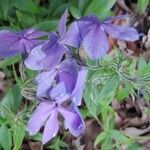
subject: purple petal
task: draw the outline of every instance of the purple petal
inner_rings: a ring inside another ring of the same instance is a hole
[[[77,78],[78,72],[78,66],[76,62],[74,60],[70,59],[67,59],[63,61],[60,65],[60,72],[59,72],[57,77],[58,81],[58,82],[62,82],[64,83],[67,90],[67,92],[71,93],[73,90],[75,86]]]
[[[58,80],[59,82],[63,82],[65,85],[67,92],[70,93],[72,92],[75,86],[76,81],[77,77],[77,75],[67,72],[60,72],[58,75]]]
[[[72,93],[72,97],[73,101],[77,104],[75,105],[79,105],[77,106],[81,105],[81,102],[84,88],[86,75],[87,75],[87,70],[83,69],[82,70],[78,72],[78,76],[75,87]]]
[[[50,69],[54,67],[59,64],[62,59],[62,58],[65,53],[66,52],[68,51],[67,47],[66,47],[61,44],[59,44],[59,40],[58,36],[54,33],[51,33],[50,40],[51,41],[49,41],[45,44],[44,45],[42,48],[42,49],[46,55],[46,57],[38,62],[39,65],[46,69],[46,68]]]
[[[32,29],[29,29],[23,30],[21,34],[22,34],[22,36],[23,42],[25,46],[25,49],[28,53],[30,51],[35,47],[39,45],[43,44],[44,40],[40,40],[40,37],[47,35],[48,35],[48,33],[40,31],[39,31],[36,29],[30,28]]]
[[[88,56],[92,59],[98,59],[104,56],[108,50],[109,47],[107,38],[106,34],[104,30],[98,26],[94,28],[83,38],[82,45],[82,46],[85,50]]]
[[[43,36],[48,35],[48,33],[47,32],[39,31],[38,30],[34,28],[30,28],[30,29],[23,30],[22,33],[23,31],[23,36],[29,39],[33,39],[31,40],[35,39],[38,39]]]
[[[58,43],[58,37],[55,33],[51,33],[50,40],[45,43],[46,44],[37,47],[32,50],[28,57],[25,61],[26,66],[31,69],[34,70],[53,69],[52,68],[56,67],[56,65],[58,65],[62,59],[63,56],[68,49],[62,45]]]
[[[48,53],[47,53],[45,58],[39,61],[38,64],[44,68],[42,69],[50,69],[56,67],[61,61],[63,57],[63,56],[68,49],[62,45],[58,45],[57,44],[50,46],[47,50]]]
[[[88,16],[84,17],[78,21],[78,25],[80,32],[81,37],[83,38],[94,28],[98,25],[99,25],[100,22],[99,22],[98,18],[92,15],[90,16]]]
[[[78,65],[74,59],[70,58],[63,60],[60,65],[60,71],[68,72],[74,74],[78,75],[77,74],[77,71],[80,70],[80,66]]]
[[[67,32],[61,41],[63,44],[77,48],[79,48],[81,39],[81,37],[78,26],[78,22],[73,22],[69,27],[68,31]]]
[[[3,58],[4,58],[16,55],[21,53],[20,50],[17,50],[13,51],[15,50],[11,51],[13,50],[9,51],[1,51],[0,49],[0,59]]]
[[[20,50],[20,44],[18,46],[18,43],[15,43],[18,41],[18,37],[15,35],[16,34],[7,30],[3,30],[1,31],[0,32],[0,58],[2,58],[12,56],[23,52],[24,48],[23,49],[22,46]]]
[[[59,112],[61,113],[65,120],[64,122],[65,124],[65,128],[68,129],[69,129],[69,130],[73,136],[78,137],[82,132],[83,134],[84,129],[84,125],[85,126],[83,121],[80,115],[77,107],[75,108],[71,105],[68,110],[67,110],[62,107],[59,108]]]
[[[42,143],[44,144],[51,140],[54,136],[55,137],[58,132],[59,128],[59,126],[57,118],[57,110],[53,110],[51,113],[51,114],[46,123],[45,126],[44,130],[43,135]]]
[[[57,29],[60,36],[61,37],[63,37],[66,31],[66,24],[68,12],[67,8],[64,13],[61,17],[59,21]]]
[[[0,57],[8,57],[12,55],[14,55],[20,53],[28,52],[30,51],[36,46],[43,43],[43,41],[38,39],[37,39],[46,34],[46,33],[38,31],[37,31],[34,29],[30,29],[19,32],[13,32],[6,30],[4,30],[0,31]]]
[[[137,31],[132,27],[122,26],[113,25],[109,24],[104,24],[102,25],[106,32],[112,36],[113,37],[117,39],[128,41],[135,41],[139,39],[139,35]]]
[[[48,66],[39,65],[39,62],[47,57],[46,55],[41,49],[43,45],[40,45],[36,47],[29,53],[29,55],[25,60],[25,62],[24,62],[27,67],[32,70],[42,70],[43,68],[47,68]]]
[[[51,89],[50,93],[50,97],[55,100],[56,100],[57,103],[61,103],[66,100],[70,97],[68,93],[67,92],[65,85],[63,82],[61,82],[59,83]]]
[[[54,70],[50,70],[52,71],[47,71],[46,73],[46,71],[41,73],[36,77],[37,87],[37,97],[41,98],[42,97],[48,97],[48,94],[51,87],[54,81],[54,79],[56,75],[57,72]]]
[[[33,135],[37,133],[44,124],[48,117],[49,117],[54,106],[55,105],[45,102],[41,102],[37,108],[33,113],[31,116],[31,118],[30,118],[28,123],[27,130],[28,130],[30,135]]]

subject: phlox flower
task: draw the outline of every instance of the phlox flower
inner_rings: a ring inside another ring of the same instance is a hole
[[[83,92],[85,79],[86,75],[86,70],[78,65],[73,59],[69,58],[70,59],[63,60],[58,67],[50,71],[44,71],[41,73],[36,77],[37,87],[37,96],[39,100],[40,98],[40,103],[39,105],[31,117],[28,123],[28,130],[31,135],[33,135],[37,133],[44,124],[43,140],[42,138],[42,140],[44,144],[47,142],[56,135],[59,129],[58,116],[59,113],[63,116],[65,128],[70,130],[71,134],[77,137],[78,136],[84,131],[84,123],[77,106],[81,105],[81,101]],[[70,105],[67,107],[63,106],[64,102],[70,102]]]
[[[73,135],[76,137],[80,135],[84,130],[85,126],[82,118],[77,107],[74,103],[72,103],[66,108],[61,104],[65,101],[56,101],[58,102],[48,99],[50,100],[42,101],[39,104],[39,105],[33,113],[30,118],[28,124],[27,129],[30,135],[34,135],[40,130],[43,125],[44,127],[43,135],[42,139],[42,143],[44,144],[46,143],[54,137],[57,133],[59,129],[59,125],[58,116],[59,113],[63,116],[64,120],[65,129],[68,129],[71,133]]]
[[[72,34],[76,38],[76,45],[78,45],[84,49],[88,56],[92,59],[98,59],[104,56],[107,52],[109,48],[108,38],[107,36],[109,35],[116,39],[120,40],[131,41],[135,41],[139,39],[139,35],[137,31],[132,27],[125,26],[113,25],[112,22],[113,21],[117,19],[121,19],[123,17],[119,17],[121,16],[107,18],[106,20],[102,21],[99,20],[97,16],[92,15],[90,16],[82,17],[82,18],[78,20],[71,24],[66,37],[68,39]],[[71,42],[75,41],[71,39]]]
[[[3,58],[11,56],[18,54],[28,53],[30,50],[37,46],[42,44],[43,42],[44,41],[39,38],[47,34],[45,33],[47,32],[42,32],[32,28],[31,29],[27,29],[19,32],[14,32],[7,30],[1,30],[0,33],[0,58]]]
[[[26,60],[25,61],[26,66],[30,69],[35,70],[37,70],[50,69],[54,67],[60,63],[65,53],[70,51],[67,46],[68,45],[74,47],[76,46],[72,42],[71,44],[70,39],[71,41],[75,39],[74,35],[72,35],[69,37],[69,41],[66,37],[66,24],[68,11],[66,10],[60,19],[58,23],[58,25],[57,30],[58,34],[54,32],[51,32],[49,35],[49,39],[43,44],[34,48],[30,53]]]

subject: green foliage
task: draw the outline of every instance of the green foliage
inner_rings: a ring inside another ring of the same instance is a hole
[[[12,143],[13,140],[13,148],[14,150],[18,150],[20,147],[25,136],[26,123],[25,125],[25,123],[28,118],[29,115],[33,108],[31,107],[27,108],[26,106],[22,111],[15,113],[15,112],[11,110],[10,106],[9,106],[5,104],[0,104],[0,126],[1,124],[0,132],[0,146],[1,144],[3,148],[7,150],[11,149]]]
[[[14,109],[14,112],[18,112],[17,111],[21,103],[22,99],[22,97],[20,89],[18,86],[14,86],[14,87],[9,89],[5,96],[2,100],[0,104],[10,107],[13,111]]]
[[[21,124],[17,125],[19,124],[15,124],[13,127],[13,138],[14,148],[12,149],[17,150],[21,147],[21,145],[23,140],[25,136],[25,126]]]
[[[111,10],[110,10],[113,6],[115,4],[116,0],[87,0],[49,0],[48,2],[36,0],[1,0],[0,3],[0,24],[4,27],[9,26],[16,30],[19,30],[23,28],[36,27],[40,29],[40,30],[51,31],[57,28],[56,27],[56,26],[58,19],[67,8],[69,8],[70,14],[74,18],[78,19],[82,16],[84,16],[92,13],[97,14],[99,18],[103,18],[107,16],[112,14]]]
[[[95,141],[95,145],[100,144],[102,150],[115,148],[119,148],[120,144],[125,144],[129,145],[133,140],[127,137],[122,133],[114,129],[114,112],[113,108],[109,105],[113,99],[117,100],[122,101],[130,95],[133,97],[137,97],[139,93],[134,91],[143,91],[145,99],[150,97],[149,89],[150,85],[150,65],[142,57],[138,60],[134,60],[123,56],[120,52],[116,51],[113,57],[107,56],[101,60],[97,62],[87,60],[87,65],[90,70],[88,74],[86,85],[84,93],[84,100],[87,108],[89,112],[100,124],[103,130],[97,137]],[[100,116],[102,120],[102,124],[99,120]]]
[[[51,149],[56,150],[62,150],[62,148],[67,148],[67,144],[63,141],[61,141],[63,140],[59,138],[61,137],[57,137],[53,139],[51,144],[48,148],[51,150]]]
[[[12,2],[12,6],[16,7],[18,10],[28,13],[34,13],[32,14],[40,13],[39,9],[36,3],[35,3],[31,0],[22,0],[24,1],[20,0],[13,0]]]
[[[1,61],[0,62],[0,68],[6,67],[14,64],[20,61],[21,60],[21,56],[19,55],[15,56],[12,57],[8,58],[7,58]]]
[[[107,16],[109,14],[107,14],[113,6],[115,4],[116,0],[92,0],[91,4],[90,2],[87,8],[86,9],[84,14],[87,15],[93,13],[101,18],[103,18]]]
[[[7,127],[6,125],[2,125],[0,128],[0,142],[1,146],[5,149],[3,150],[11,150],[12,143],[12,139],[10,131]]]
[[[144,12],[144,10],[148,7],[146,6],[150,5],[150,1],[148,0],[138,0],[138,4],[137,5],[138,11],[143,12]]]

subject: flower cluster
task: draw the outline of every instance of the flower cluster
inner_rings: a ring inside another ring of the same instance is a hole
[[[81,105],[82,97],[87,70],[82,66],[77,63],[72,56],[71,48],[84,49],[90,59],[99,59],[104,56],[107,52],[109,47],[107,35],[109,34],[113,37],[117,39],[129,41],[133,41],[138,40],[139,36],[137,32],[134,28],[130,27],[113,25],[112,23],[115,19],[119,19],[123,17],[111,17],[102,22],[94,15],[84,17],[71,23],[67,31],[66,25],[68,12],[66,10],[59,21],[57,29],[57,33],[53,32],[48,33],[39,31],[34,29],[23,30],[22,32],[13,32],[6,30],[0,31],[0,58],[4,58],[18,54],[23,54],[26,58],[24,62],[27,67],[32,70],[37,70],[38,74],[36,78],[37,87],[37,91],[36,95],[39,102],[38,106],[31,116],[28,123],[27,129],[31,135],[36,134],[44,125],[43,137],[42,142],[45,143],[52,139],[57,133],[59,129],[59,122],[60,118],[63,118],[65,128],[69,130],[71,134],[75,136],[79,136],[84,130],[84,122],[77,107]],[[45,35],[49,38],[46,40],[41,40],[41,37]]]

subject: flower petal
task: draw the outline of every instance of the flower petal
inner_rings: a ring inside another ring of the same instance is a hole
[[[77,64],[73,59],[67,59],[63,61],[62,61],[60,65],[60,70],[57,76],[58,82],[62,82],[64,83],[67,90],[67,92],[71,94],[75,86],[77,78],[79,66]]]
[[[58,25],[57,29],[60,36],[61,37],[63,37],[66,31],[66,24],[68,12],[67,8],[64,13],[61,17],[58,23]]]
[[[55,100],[56,100],[57,103],[61,103],[66,100],[70,97],[68,93],[67,92],[65,85],[63,82],[61,82],[59,83],[50,90],[50,97]]]
[[[72,92],[75,86],[76,81],[77,77],[77,76],[78,75],[67,72],[60,72],[58,75],[58,80],[59,82],[63,82],[65,85],[67,92],[70,93]]]
[[[31,116],[31,117],[28,122],[27,129],[28,130],[30,135],[33,135],[37,133],[44,124],[48,117],[49,117],[54,106],[54,105],[47,102],[41,102],[37,108],[33,113]]]
[[[18,37],[15,35],[16,34],[12,32],[7,30],[1,30],[0,33],[0,58],[3,58],[15,55],[23,52],[24,49],[22,49],[18,48],[19,45],[15,43],[18,41]]]
[[[49,71],[46,71],[41,73],[36,77],[37,87],[37,97],[39,98],[44,97],[48,97],[49,93],[48,95],[50,88],[51,90],[51,87],[54,81],[54,79],[56,75],[57,71],[53,70]]]
[[[107,38],[106,34],[104,30],[98,26],[94,28],[83,38],[82,45],[82,46],[86,52],[88,56],[92,59],[98,59],[104,56],[108,50],[109,47]]]
[[[40,38],[44,36],[48,36],[48,33],[46,32],[38,31],[37,29],[31,28],[32,29],[27,29],[22,31],[23,37],[23,42],[25,46],[26,51],[29,52],[35,47],[44,43],[45,42],[44,40],[40,40]]]
[[[44,68],[46,69],[50,69],[54,67],[59,64],[62,59],[62,58],[65,53],[66,52],[68,51],[67,47],[66,47],[61,44],[59,44],[59,38],[55,33],[51,33],[50,39],[51,40],[44,44],[44,46],[42,48],[42,49],[46,55],[46,57],[45,58],[40,60],[38,63],[41,67],[42,65],[44,70]]]
[[[78,20],[78,25],[80,32],[81,37],[84,38],[91,30],[97,26],[98,23],[99,25],[99,21],[97,17],[93,15],[89,16],[86,16]]]
[[[45,126],[43,134],[42,143],[44,144],[51,140],[54,136],[55,137],[58,132],[59,128],[59,126],[57,118],[57,110],[53,110],[51,113],[51,114],[46,123]]]
[[[49,34],[46,32],[40,31],[34,28],[29,28],[31,29],[27,29],[22,31],[24,36],[25,37],[32,40],[36,40],[37,38],[37,40],[41,37]]]
[[[87,70],[83,69],[82,70],[78,72],[78,75],[75,87],[72,93],[72,97],[73,101],[77,104],[75,105],[79,105],[77,106],[81,105],[81,102],[84,88],[86,75],[87,74]]]
[[[113,37],[117,39],[128,41],[135,41],[139,39],[139,35],[137,31],[132,27],[122,26],[108,24],[104,24],[102,25],[106,32],[112,36]]]
[[[39,65],[39,62],[44,59],[45,59],[46,55],[42,50],[41,50],[43,45],[40,45],[34,48],[34,49],[30,51],[29,55],[25,60],[24,62],[27,67],[32,70],[41,70],[48,67],[48,66]]]
[[[75,106],[75,107],[71,104],[68,110],[64,109],[63,107],[59,107],[59,112],[61,113],[65,120],[64,122],[65,124],[65,128],[68,129],[70,130],[68,131],[70,131],[72,135],[77,137],[78,136],[82,133],[83,133],[85,126],[83,120],[80,115],[79,112],[78,108]]]
[[[81,39],[81,37],[78,26],[78,22],[74,22],[69,26],[68,30],[65,35],[61,41],[63,44],[77,48],[79,48]]]
[[[62,45],[59,44],[57,40],[58,40],[58,36],[56,34],[52,33],[51,32],[50,40],[48,41],[43,45],[38,46],[33,49],[30,53],[28,57],[25,61],[26,66],[30,69],[33,70],[42,70],[51,69],[55,67],[55,66],[59,64],[62,59],[63,56],[68,49]]]

